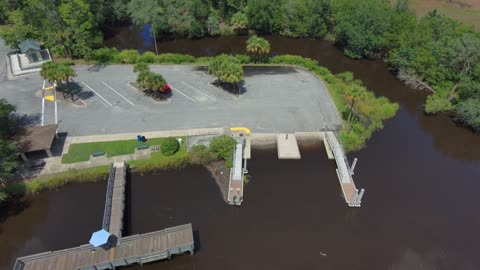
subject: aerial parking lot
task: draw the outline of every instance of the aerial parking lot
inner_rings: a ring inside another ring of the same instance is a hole
[[[240,85],[241,94],[234,94],[214,85],[215,79],[209,75],[206,67],[184,66],[185,65],[151,66],[151,70],[164,76],[172,90],[167,101],[157,102],[139,92],[128,83],[135,82],[136,76],[131,65],[113,65],[109,66],[81,66],[75,67],[77,74],[71,86],[76,89],[77,95],[83,100],[84,106],[75,106],[65,103],[59,103],[60,130],[75,136],[97,134],[107,134],[148,131],[199,128],[243,126],[250,128],[254,132],[285,132],[337,130],[341,128],[341,120],[323,82],[307,71],[286,67],[265,68],[261,67],[245,67],[244,83]],[[41,101],[36,93],[41,89],[43,80],[37,75],[16,80],[14,85],[12,81],[0,81],[0,97],[4,97],[16,106],[18,114],[27,115],[31,125],[40,123]],[[52,104],[47,104],[45,118],[46,123],[53,122]]]

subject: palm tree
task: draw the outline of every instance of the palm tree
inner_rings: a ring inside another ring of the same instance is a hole
[[[248,39],[246,45],[246,49],[247,53],[249,53],[253,55],[257,62],[259,62],[263,60],[264,56],[269,54],[270,52],[270,44],[267,40],[254,35]]]
[[[166,81],[163,76],[158,74],[152,73],[151,76],[151,89],[154,91],[160,92],[160,90],[164,88],[166,85]]]
[[[43,78],[44,79],[51,83],[56,82],[57,82],[58,65],[53,62],[46,62],[48,63],[44,63],[41,68],[40,74]]]
[[[141,71],[137,76],[136,82],[137,82],[140,88],[149,89],[150,89],[151,73],[150,71]]]
[[[219,80],[227,83],[232,85],[237,91],[239,95],[239,89],[237,84],[243,80],[243,68],[238,59],[234,57],[225,55],[220,55],[215,58],[210,62],[209,69],[209,74],[216,76]]]
[[[60,83],[64,79],[66,83],[66,87],[68,90],[72,99],[73,102],[74,100],[74,95],[69,86],[69,80],[76,76],[76,72],[69,66],[64,64],[60,64],[57,68],[57,75],[59,79]]]

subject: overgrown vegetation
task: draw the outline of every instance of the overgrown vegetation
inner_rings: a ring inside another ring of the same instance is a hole
[[[0,188],[8,178],[11,177],[19,165],[18,158],[19,160],[19,151],[16,143],[15,142],[14,137],[16,126],[15,122],[11,116],[15,111],[15,107],[7,102],[4,98],[0,98]],[[0,200],[4,196],[0,190]]]
[[[79,170],[71,170],[64,172],[36,178],[34,180],[28,181],[17,182],[9,184],[0,189],[0,193],[4,193],[4,200],[9,196],[21,196],[34,194],[44,190],[51,190],[59,188],[67,184],[74,183],[85,183],[106,180],[109,172],[109,166],[102,166]]]
[[[215,154],[216,154],[218,159],[219,159],[225,160],[226,164],[225,162],[227,168],[231,168],[233,165],[233,154],[236,144],[236,140],[231,137],[232,136],[225,135],[223,136],[217,137],[211,140],[210,145],[210,150]]]
[[[344,127],[340,133],[340,138],[346,151],[358,150],[365,146],[366,141],[370,138],[373,132],[379,129],[383,128],[383,121],[394,116],[399,107],[397,103],[391,103],[387,98],[383,97],[378,98],[364,87],[361,81],[355,80],[351,72],[346,72],[334,75],[327,69],[318,65],[317,60],[290,55],[285,55],[272,58],[270,62],[276,64],[290,64],[303,67],[312,72],[324,80],[338,110],[344,121]]]

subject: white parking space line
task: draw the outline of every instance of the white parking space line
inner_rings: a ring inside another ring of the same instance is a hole
[[[136,105],[130,101],[125,97],[119,93],[114,89],[110,86],[104,82],[102,82],[102,83],[113,91],[129,103],[133,106]]]
[[[214,101],[216,101],[216,99],[203,92],[200,90],[199,90],[196,88],[184,82],[182,82],[183,84],[197,91],[206,96]]]
[[[82,81],[83,84],[97,95],[104,101],[109,105],[112,106],[114,106],[104,98],[98,93],[84,82]]]
[[[194,102],[198,102],[196,100],[183,93],[177,89],[170,85],[173,90],[179,93],[189,99]]]

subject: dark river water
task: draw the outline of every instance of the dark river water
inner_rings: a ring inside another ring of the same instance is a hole
[[[323,146],[301,148],[302,160],[278,160],[276,150],[254,150],[248,167],[253,180],[246,186],[244,204],[240,207],[231,207],[222,202],[219,190],[207,171],[200,167],[192,167],[179,171],[170,171],[154,176],[132,175],[127,192],[126,234],[142,233],[190,222],[198,234],[196,254],[132,269],[334,269],[356,270],[389,269],[395,270],[426,269],[479,269],[480,217],[477,204],[480,193],[480,137],[466,129],[456,126],[447,116],[426,116],[421,109],[426,94],[406,88],[389,73],[385,64],[381,61],[353,60],[347,58],[329,42],[316,40],[290,39],[278,36],[269,36],[273,54],[297,54],[316,59],[334,72],[351,71],[379,96],[385,96],[401,105],[396,117],[386,122],[384,129],[375,133],[364,150],[349,154],[349,158],[359,157],[354,177],[357,185],[366,189],[361,209],[348,208],[340,195],[340,189],[332,161],[327,160]],[[10,269],[16,257],[28,254],[77,246],[87,242],[91,232],[97,230],[101,225],[106,183],[67,186],[59,191],[46,192],[25,200],[3,206],[0,211],[0,269]],[[222,53],[243,52],[246,37],[231,36],[198,40],[163,41],[158,44],[160,52],[190,53],[196,56]],[[153,50],[153,44],[147,30],[134,27],[124,27],[104,42],[108,46]]]

